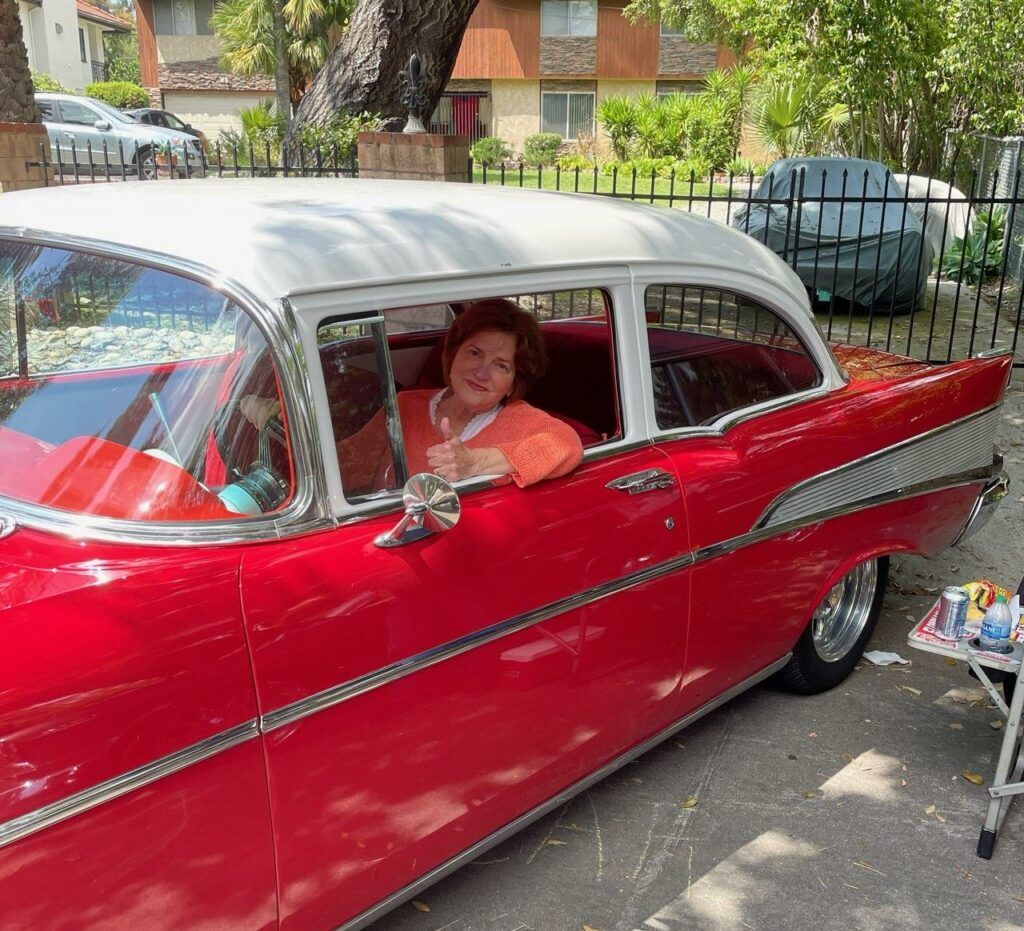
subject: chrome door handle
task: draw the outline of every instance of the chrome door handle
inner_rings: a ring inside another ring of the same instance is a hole
[[[664,469],[654,468],[632,473],[613,480],[607,483],[606,488],[622,491],[632,495],[662,489],[667,489],[673,487],[677,484],[675,477]]]

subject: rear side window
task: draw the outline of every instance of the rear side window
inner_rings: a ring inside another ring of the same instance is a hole
[[[53,121],[53,105],[51,101],[47,100],[42,100],[36,99],[36,105],[39,110],[43,120],[49,121]]]
[[[77,251],[0,241],[0,476],[0,495],[69,512],[138,521],[199,521],[237,519],[281,510],[293,496],[293,469],[278,377],[265,338],[243,309],[203,284],[159,269]]]
[[[820,382],[820,373],[795,333],[775,312],[741,295],[715,289],[674,285],[649,286],[644,297],[652,372],[655,411],[658,427],[665,430],[708,425],[726,414],[812,388]]]

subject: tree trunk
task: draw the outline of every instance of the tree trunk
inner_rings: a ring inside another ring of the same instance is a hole
[[[272,0],[273,28],[276,61],[275,72],[276,109],[278,114],[290,120],[291,114],[291,99],[290,92],[291,84],[289,70],[289,60],[287,47],[286,26],[283,10],[285,0]]]
[[[31,79],[18,11],[18,4],[9,0],[0,0],[0,122],[41,123],[41,117],[34,101],[34,89]]]
[[[400,76],[415,51],[420,57],[423,69],[422,92],[428,101],[418,114],[426,125],[452,72],[465,29],[479,0],[360,0],[352,16],[348,31],[311,84],[298,107],[293,124],[293,131],[303,124],[324,125],[339,113],[370,113],[382,115],[390,129],[401,129],[409,112],[400,100],[406,86]]]

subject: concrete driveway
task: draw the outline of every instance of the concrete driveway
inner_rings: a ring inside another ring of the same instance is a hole
[[[1012,806],[991,862],[974,855],[1001,735],[990,725],[1000,717],[962,668],[906,647],[906,634],[943,585],[981,575],[1015,586],[1024,568],[1024,377],[1012,382],[999,439],[1013,480],[1010,495],[988,527],[973,540],[933,561],[916,558],[894,559],[884,611],[870,648],[894,650],[913,662],[908,668],[861,665],[842,687],[820,696],[801,699],[761,686],[723,707],[373,925],[377,931],[613,931],[695,929],[887,929],[1024,928],[1024,799]],[[986,785],[972,785],[962,773],[980,773]]]

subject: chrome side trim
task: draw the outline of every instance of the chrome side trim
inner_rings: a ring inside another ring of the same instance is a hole
[[[976,352],[970,357],[974,359],[984,359],[1001,357],[1005,355],[1013,357],[1014,353],[1012,349],[1000,347],[994,347],[989,349]]]
[[[979,468],[864,498],[852,503],[839,505],[781,523],[759,528],[746,533],[693,551],[694,563],[700,563],[790,532],[863,510],[944,490],[987,481],[991,478],[991,468]]]
[[[994,464],[994,470],[998,470],[998,474],[991,478],[979,495],[964,526],[951,545],[955,546],[974,535],[986,525],[993,515],[1000,501],[1008,494],[1009,486],[1009,477],[1007,472],[1002,470],[1002,457],[998,456]]]
[[[0,825],[0,848],[105,803],[113,800],[229,749],[258,736],[258,721],[251,720],[170,755],[6,822]]]
[[[15,518],[6,514],[0,514],[0,539],[4,539],[14,533],[18,525]]]
[[[635,759],[727,702],[775,673],[785,666],[792,654],[788,653],[780,659],[649,738],[509,823],[341,926],[338,931],[358,931],[428,887],[557,808]]]
[[[260,719],[261,731],[268,732],[289,725],[318,712],[481,646],[552,618],[565,612],[583,607],[622,591],[648,582],[692,564],[693,556],[688,553],[563,598],[531,611],[518,615],[327,689],[265,714]]]
[[[73,538],[163,546],[216,545],[271,540],[329,528],[335,524],[323,506],[327,496],[316,432],[311,417],[311,392],[294,314],[288,304],[271,305],[264,302],[243,286],[202,265],[166,254],[82,237],[0,225],[0,240],[39,246],[61,248],[142,265],[193,280],[229,298],[255,321],[273,354],[282,385],[295,463],[296,486],[294,500],[278,514],[228,521],[164,523],[113,519],[64,511],[0,496],[2,509],[25,526]]]
[[[998,404],[949,424],[943,425],[812,477],[791,487],[772,501],[755,524],[754,530],[802,519],[807,520],[816,513],[889,493],[897,493],[910,486],[917,486],[953,474],[989,466],[999,418]]]

